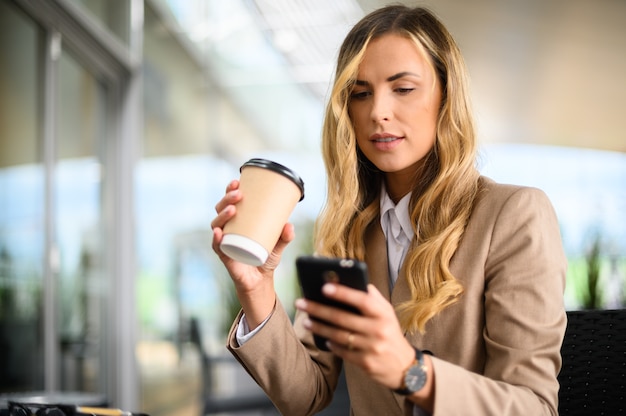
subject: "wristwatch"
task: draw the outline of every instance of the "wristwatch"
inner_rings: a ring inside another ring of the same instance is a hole
[[[403,395],[410,395],[422,389],[426,383],[427,379],[427,369],[424,362],[423,354],[420,350],[415,348],[416,356],[414,363],[404,372],[402,385],[399,389],[395,389],[394,392]]]

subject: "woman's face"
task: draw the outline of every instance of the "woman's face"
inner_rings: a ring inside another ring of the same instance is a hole
[[[441,100],[441,88],[429,64],[420,52],[412,40],[395,34],[388,34],[370,41],[358,70],[357,80],[352,92],[349,104],[349,112],[355,131],[358,146],[366,157],[378,168],[386,173],[388,183],[396,178],[414,179],[414,173],[435,143],[436,127]]]

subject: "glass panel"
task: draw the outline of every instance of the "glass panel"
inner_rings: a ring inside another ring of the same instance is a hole
[[[43,388],[42,305],[43,258],[45,229],[44,224],[44,175],[39,149],[40,130],[37,121],[42,118],[39,102],[39,93],[42,89],[39,54],[43,43],[43,37],[36,24],[14,8],[9,2],[0,2],[0,150],[0,392],[36,390]]]
[[[219,309],[219,288],[210,268],[210,235],[205,226],[209,222],[210,178],[222,171],[224,164],[206,163],[202,158],[188,155],[205,154],[211,149],[212,128],[220,123],[217,114],[209,108],[208,89],[201,69],[155,16],[150,7],[146,7],[144,50],[144,139],[142,145],[144,156],[137,168],[136,187],[137,251],[138,273],[137,288],[139,319],[141,326],[138,355],[141,384],[141,410],[149,414],[199,414],[200,368],[199,356],[180,338],[191,316],[206,316],[208,310]],[[184,292],[189,285],[194,285],[192,295]]]
[[[243,149],[252,151],[260,145],[274,149],[279,148],[294,151],[316,151],[323,108],[321,97],[311,92],[309,80],[298,78],[298,72],[321,73],[324,95],[333,69],[332,65],[324,65],[320,72],[320,65],[288,63],[283,54],[272,45],[271,34],[267,32],[268,24],[259,21],[254,2],[242,0],[214,0],[181,2],[173,0],[154,0],[172,13],[177,23],[176,30],[187,37],[188,43],[203,60],[212,77],[240,111],[245,113],[245,119],[254,126],[253,142],[246,135],[234,135],[232,129],[236,124],[221,122],[212,127],[213,138],[220,141],[220,150],[231,155],[240,155]],[[322,39],[318,37],[306,45],[291,45],[307,54]],[[316,15],[326,14],[326,9],[322,3],[318,11],[316,2]],[[284,33],[295,42],[299,38],[289,30]],[[302,31],[312,31],[308,19]],[[331,22],[324,22],[324,32],[331,26]],[[334,23],[339,16],[327,16]],[[290,23],[284,22],[284,29],[291,28]],[[342,8],[351,9],[351,6],[339,7],[335,6],[335,10]],[[299,15],[292,4],[290,10]]]
[[[102,242],[106,239],[102,229],[102,188],[100,146],[105,140],[106,100],[106,87],[65,51],[60,58],[58,83],[59,87],[55,182],[55,234],[59,251],[58,297],[59,329],[59,338],[61,345],[61,382],[63,390],[76,390],[102,393],[104,387],[105,368],[103,347],[106,343],[105,306],[109,288],[107,284]]]
[[[202,379],[197,348],[189,343],[188,331],[191,320],[196,318],[205,351],[212,358],[224,359],[214,370],[220,381],[206,389],[216,396],[256,393],[259,388],[230,356],[224,347],[226,333],[239,309],[239,302],[233,297],[232,282],[211,248],[210,222],[214,215],[214,205],[220,199],[229,180],[239,176],[238,168],[251,152],[259,154],[264,144],[257,124],[248,113],[206,74],[206,70],[170,31],[172,27],[160,21],[148,4],[145,17],[143,75],[144,113],[143,157],[137,167],[136,201],[138,282],[137,291],[141,329],[138,356],[141,381],[141,410],[149,414],[196,414]],[[279,294],[289,309],[297,289],[292,267],[294,254],[300,250],[293,244],[276,276]],[[268,102],[256,100],[261,96],[249,89],[250,100],[260,107]],[[293,161],[285,165],[296,167],[299,174],[303,166]],[[298,107],[298,103],[285,99],[285,103]],[[275,87],[268,95],[277,94]],[[306,237],[304,230],[298,235]]]
[[[619,309],[626,305],[626,226],[624,219],[626,208],[626,157],[625,153],[571,147],[543,146],[524,144],[490,144],[482,148],[484,174],[500,182],[520,184],[537,187],[545,191],[553,203],[559,222],[565,251],[568,258],[568,267],[565,297],[566,309]]]
[[[129,45],[130,34],[130,0],[72,0],[72,2],[78,5],[103,25],[107,29],[127,46]]]

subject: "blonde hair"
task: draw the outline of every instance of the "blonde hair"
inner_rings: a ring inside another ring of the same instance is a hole
[[[460,51],[450,34],[431,12],[423,8],[409,8],[405,6],[389,6],[368,14],[348,34],[340,49],[334,83],[326,110],[322,136],[322,147],[327,177],[327,200],[315,226],[315,249],[320,255],[365,259],[365,234],[369,226],[379,219],[379,196],[384,176],[358,149],[354,129],[348,111],[351,90],[354,84],[360,63],[370,40],[389,33],[399,34],[413,40],[421,51],[427,55],[441,87],[442,99],[438,118],[435,144],[424,160],[424,168],[415,182],[410,203],[410,215],[417,237],[412,241],[403,266],[411,293],[411,300],[397,306],[397,311],[403,330],[423,332],[427,322],[438,313],[459,299],[464,289],[450,272],[449,263],[463,235],[478,191],[479,174],[475,166],[476,150],[475,130],[469,100],[466,71]]]

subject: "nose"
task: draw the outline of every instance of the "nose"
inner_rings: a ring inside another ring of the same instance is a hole
[[[377,123],[379,122],[388,121],[391,119],[392,113],[391,104],[389,98],[382,94],[375,94],[372,99],[371,116],[372,121]]]

